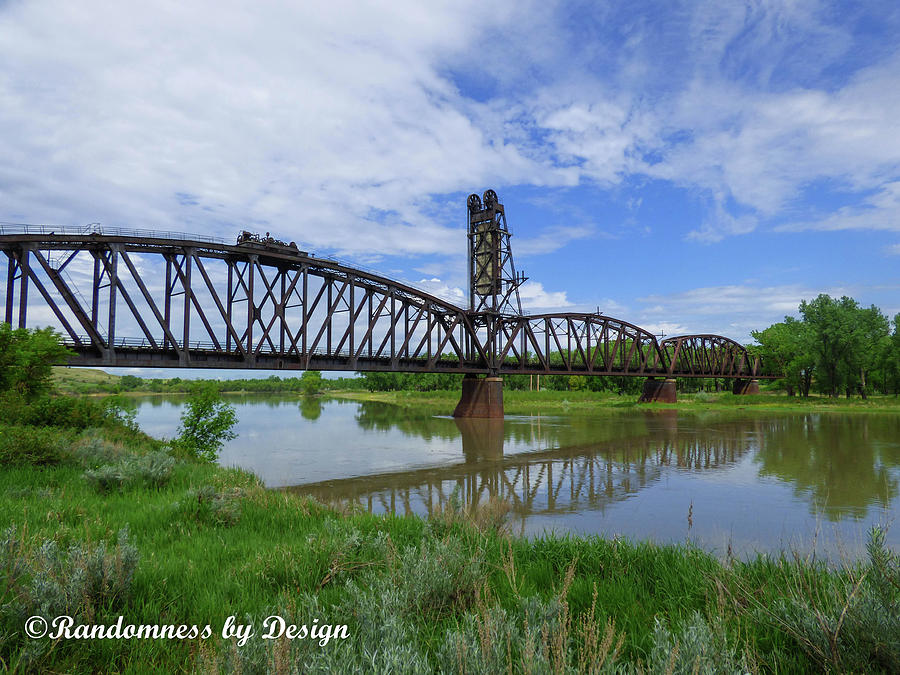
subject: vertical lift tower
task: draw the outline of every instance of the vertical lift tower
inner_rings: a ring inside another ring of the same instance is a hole
[[[480,378],[475,375],[466,375],[463,381],[461,399],[454,412],[454,417],[481,417],[486,418],[503,417],[502,380],[499,376],[499,355],[502,349],[503,334],[501,327],[504,315],[522,315],[519,287],[528,279],[522,274],[516,274],[505,212],[494,190],[486,190],[481,198],[476,194],[470,195],[467,200],[468,220],[468,250],[469,312],[474,327],[484,339],[482,343],[487,346],[488,377]]]

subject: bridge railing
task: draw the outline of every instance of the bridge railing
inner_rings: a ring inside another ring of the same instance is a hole
[[[166,230],[124,228],[105,226],[96,223],[75,226],[67,225],[20,224],[2,222],[0,226],[0,235],[27,234],[52,235],[71,235],[82,236],[94,234],[100,235],[141,238],[199,241],[206,243],[219,244],[233,243],[219,237]]]
[[[113,349],[149,349],[154,347],[146,337],[142,338],[125,337],[113,339]],[[204,351],[217,354],[221,354],[223,350],[211,341],[191,341],[187,343],[187,351]],[[350,349],[334,350],[330,352],[323,348],[317,348],[305,352],[313,355],[343,358],[348,358],[355,355]],[[70,336],[65,336],[62,343],[69,348],[88,347],[92,345],[91,338],[86,335],[77,335],[82,344],[80,345]],[[279,350],[263,345],[257,349],[256,353],[265,355],[280,354]],[[403,359],[407,361],[426,362],[429,358],[424,356]],[[183,340],[176,340],[173,347],[180,350],[185,348]],[[231,353],[237,355],[241,353],[237,347],[232,347]],[[156,338],[157,345],[161,346],[164,340],[161,336]],[[390,360],[390,357],[378,357],[384,360]],[[171,349],[173,344],[170,340],[168,344]],[[445,362],[445,359],[438,359],[439,362]]]

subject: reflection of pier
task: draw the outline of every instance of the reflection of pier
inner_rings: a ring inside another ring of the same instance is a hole
[[[519,516],[603,509],[607,505],[624,499],[658,480],[666,470],[684,468],[693,471],[711,471],[733,464],[758,442],[758,433],[752,436],[723,433],[718,438],[678,436],[674,417],[641,436],[597,443],[576,445],[503,456],[504,429],[502,420],[460,420],[458,424],[461,432],[465,461],[447,466],[384,473],[354,478],[327,481],[287,488],[326,501],[338,500],[356,503],[370,512],[431,514],[435,509],[446,504],[455,490],[464,507],[476,506],[495,496],[507,500]]]

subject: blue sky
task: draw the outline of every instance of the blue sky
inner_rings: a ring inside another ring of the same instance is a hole
[[[0,135],[0,219],[7,222],[122,225],[234,236],[241,229],[256,229],[418,283],[460,303],[465,282],[465,196],[493,187],[506,206],[518,266],[532,278],[523,295],[530,311],[595,309],[666,334],[715,331],[743,341],[820,292],[851,295],[892,315],[900,309],[900,7],[896,2],[428,2],[228,3],[74,3],[34,0],[0,2]]]

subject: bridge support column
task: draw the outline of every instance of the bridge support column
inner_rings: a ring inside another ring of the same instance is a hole
[[[733,394],[738,395],[754,395],[760,393],[759,386],[759,380],[755,379],[746,380],[736,379],[733,385]]]
[[[638,402],[655,402],[676,403],[676,380],[673,378],[659,379],[647,378],[644,384],[643,392]]]
[[[485,418],[504,418],[503,400],[502,379],[498,377],[487,377],[481,378],[473,374],[467,374],[463,377],[461,398],[453,414],[454,417]]]

